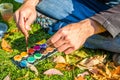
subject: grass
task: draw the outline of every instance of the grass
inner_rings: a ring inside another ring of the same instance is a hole
[[[10,74],[11,80],[74,80],[74,77],[81,72],[83,71],[77,68],[73,69],[75,70],[67,71],[62,71],[64,74],[64,76],[60,76],[56,75],[52,76],[47,76],[43,74],[44,71],[48,69],[53,68],[55,64],[52,61],[53,57],[51,57],[42,61],[36,65],[37,68],[39,72],[39,76],[36,76],[33,71],[32,73],[29,69],[24,68],[26,69],[20,69],[14,65],[11,61],[11,59],[14,55],[18,54],[23,51],[26,51],[25,44],[25,39],[22,33],[20,32],[11,32],[11,30],[13,30],[17,29],[16,25],[14,21],[15,20],[12,20],[8,22],[4,22],[1,17],[0,15],[0,22],[3,22],[7,24],[9,28],[7,32],[8,35],[9,33],[9,35],[6,39],[9,43],[11,46],[13,50],[13,52],[11,53],[5,51],[1,49],[1,46],[0,49],[0,80],[2,80],[6,75]],[[37,42],[43,39],[47,39],[52,35],[49,35],[42,30],[38,24],[33,24],[32,27],[32,31],[30,31],[29,43],[29,47],[33,45]],[[13,1],[15,0],[1,0],[0,3],[8,2],[13,3],[14,8],[14,12],[22,5],[16,2]],[[86,49],[82,49],[84,50],[91,55],[98,53],[101,53],[106,51],[93,50],[87,49]],[[61,54],[55,54],[57,55],[61,55]],[[63,55],[65,54],[62,54],[62,56]],[[89,78],[88,80],[90,80]]]

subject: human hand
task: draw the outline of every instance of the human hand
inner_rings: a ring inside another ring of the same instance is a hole
[[[58,51],[60,52],[64,52],[66,54],[73,52],[73,51],[78,49],[79,48],[84,44],[87,38],[94,34],[95,31],[93,30],[95,30],[93,26],[92,28],[91,21],[88,19],[82,21],[81,22],[75,23],[70,24],[62,28],[57,32],[49,39],[47,43],[49,44],[47,45],[52,45],[57,48]]]
[[[36,12],[35,7],[37,3],[37,2],[37,0],[35,0],[31,1],[33,0],[28,0],[15,12],[14,17],[15,21],[17,25],[17,26],[25,36],[28,36],[28,30],[31,30],[30,26],[36,18]],[[35,3],[34,1],[35,1],[36,1]]]

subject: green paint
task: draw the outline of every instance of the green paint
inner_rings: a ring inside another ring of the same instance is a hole
[[[35,62],[35,58],[32,56],[31,56],[27,58],[28,63],[34,63]]]
[[[34,56],[35,59],[40,59],[42,56],[43,55],[39,53],[35,53]]]

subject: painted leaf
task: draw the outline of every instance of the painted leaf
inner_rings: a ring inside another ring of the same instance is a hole
[[[1,45],[2,49],[6,51],[11,52],[13,51],[11,47],[5,39],[2,39],[2,41]]]
[[[3,80],[11,80],[10,77],[9,73]]]
[[[38,77],[38,72],[37,68],[33,65],[31,64],[27,64],[27,65],[30,70],[35,72],[35,76],[36,74]]]
[[[60,71],[54,68],[52,69],[50,69],[44,72],[43,74],[48,75],[62,75],[64,74]]]
[[[58,57],[54,58],[53,62],[58,63],[66,63],[66,62],[63,56],[56,56]]]

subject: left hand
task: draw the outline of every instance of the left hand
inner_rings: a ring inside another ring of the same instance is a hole
[[[82,21],[81,22],[75,23],[70,24],[62,28],[51,37],[48,41],[48,43],[54,45],[52,46],[56,47],[59,52],[65,52],[63,53],[68,54],[76,50],[82,46],[85,42],[87,38],[94,34],[94,29],[95,28],[91,27],[91,21],[88,19]]]

